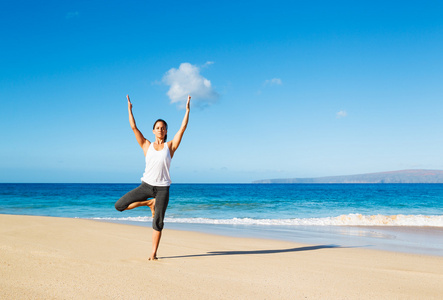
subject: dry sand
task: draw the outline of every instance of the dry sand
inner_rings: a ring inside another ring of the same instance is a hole
[[[304,245],[282,241],[228,237],[191,232],[164,230],[159,252],[159,260],[154,262],[147,261],[151,245],[151,228],[78,219],[0,215],[0,299],[152,299],[156,296],[160,299],[440,299],[443,294],[443,257],[419,255],[326,245]]]

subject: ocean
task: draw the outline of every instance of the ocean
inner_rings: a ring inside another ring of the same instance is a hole
[[[341,245],[410,252],[424,254],[443,255],[443,184],[172,184],[170,190],[170,200],[165,221],[165,228],[196,231],[245,237],[258,237],[280,239],[306,243],[337,243]],[[139,185],[137,184],[0,184],[0,214],[32,215],[92,219],[102,221],[124,223],[149,227],[152,219],[148,206],[122,212],[115,210],[114,203],[127,192]]]

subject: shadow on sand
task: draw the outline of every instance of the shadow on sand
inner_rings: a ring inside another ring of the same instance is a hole
[[[196,254],[190,255],[176,256],[160,257],[160,259],[182,258],[199,257],[211,256],[232,255],[242,255],[265,254],[275,254],[293,252],[309,251],[322,249],[337,248],[343,248],[342,246],[331,244],[333,245],[321,245],[301,247],[292,248],[286,249],[264,250],[260,250],[238,251],[220,251],[208,252],[205,254]]]

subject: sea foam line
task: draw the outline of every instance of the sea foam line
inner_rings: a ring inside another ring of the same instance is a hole
[[[443,215],[392,215],[388,216],[384,215],[371,215],[349,214],[335,217],[315,218],[274,219],[261,219],[243,218],[221,219],[199,218],[165,218],[165,222],[170,223],[210,224],[235,225],[275,225],[298,226],[308,226],[312,225],[319,226],[420,226],[443,227]],[[138,217],[114,218],[92,218],[99,220],[143,222],[152,221],[152,217],[140,216]]]

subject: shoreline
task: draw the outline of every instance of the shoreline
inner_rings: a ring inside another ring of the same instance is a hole
[[[361,247],[369,249],[424,255],[443,256],[443,227],[385,226],[318,226],[314,225],[304,226],[294,226],[274,225],[270,226],[260,225],[244,225],[181,223],[169,223],[165,221],[165,228],[176,230],[198,232],[230,237],[267,239],[281,241],[285,241],[306,244],[337,244],[349,247]],[[151,228],[151,222],[98,220],[100,221],[121,224],[126,224]]]
[[[0,279],[0,297],[15,299],[41,298],[64,299],[92,299],[107,298],[111,299],[148,298],[159,297],[165,299],[225,299],[229,298],[260,299],[336,298],[363,299],[439,299],[443,291],[443,257],[437,256],[410,254],[328,244],[306,244],[275,240],[254,238],[241,238],[194,232],[165,229],[159,249],[159,261],[147,262],[151,244],[152,228],[82,219],[11,215],[0,215]]]

